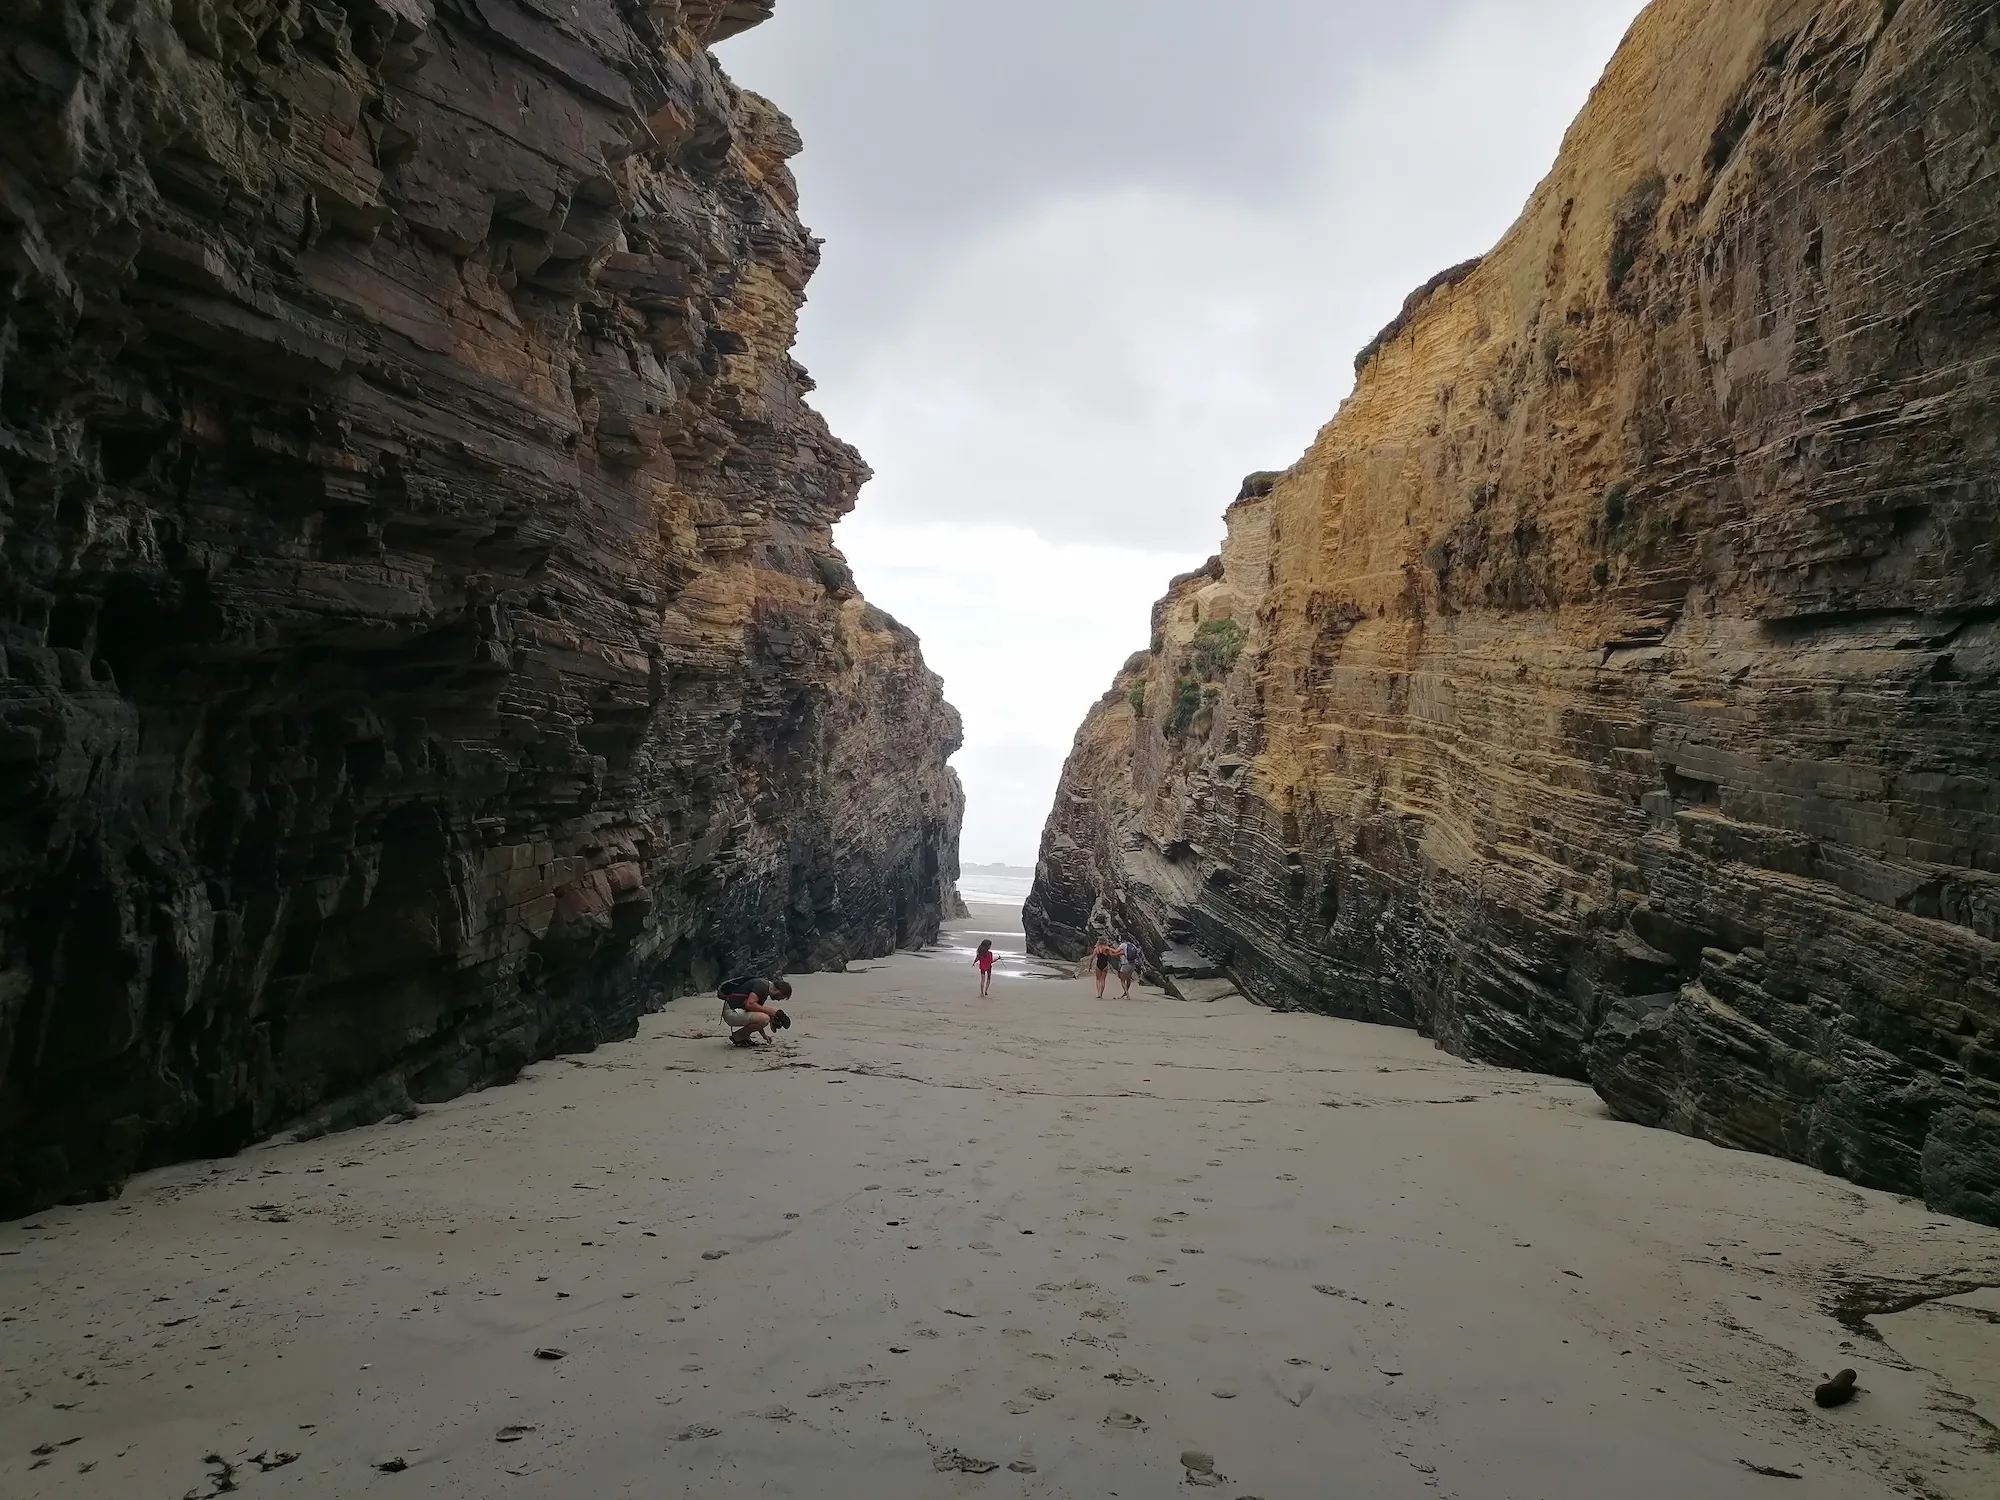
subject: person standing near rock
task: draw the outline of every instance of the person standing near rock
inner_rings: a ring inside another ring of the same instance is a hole
[[[764,1034],[769,1042],[776,1042],[772,1031],[782,1013],[773,1008],[770,1001],[790,998],[793,990],[787,981],[745,976],[727,981],[717,992],[722,1004],[722,1020],[731,1030],[730,1042],[738,1046],[754,1046],[757,1035]]]
[[[974,961],[980,972],[980,995],[983,999],[989,995],[993,969],[996,958],[991,939],[983,939],[979,945]]]
[[[1122,948],[1101,939],[1095,946],[1092,953],[1095,975],[1095,993],[1097,998],[1103,998],[1111,963],[1122,956]]]
[[[1121,945],[1119,952],[1118,969],[1121,985],[1121,998],[1129,998],[1132,985],[1143,957],[1142,949],[1128,936]]]

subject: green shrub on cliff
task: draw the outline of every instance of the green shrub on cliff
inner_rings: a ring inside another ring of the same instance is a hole
[[[1203,693],[1201,681],[1185,676],[1178,680],[1174,702],[1162,726],[1162,731],[1168,738],[1177,740],[1183,738],[1203,705]]]
[[[1197,630],[1190,651],[1190,665],[1201,680],[1212,680],[1226,674],[1238,659],[1246,639],[1244,629],[1232,618],[1205,622]]]
[[[1144,719],[1145,713],[1145,700],[1146,684],[1143,680],[1133,685],[1128,694],[1128,702],[1135,717]]]
[[[1630,492],[1629,484],[1621,482],[1610,486],[1603,498],[1603,520],[1608,529],[1615,530],[1624,524],[1627,513],[1627,503]]]

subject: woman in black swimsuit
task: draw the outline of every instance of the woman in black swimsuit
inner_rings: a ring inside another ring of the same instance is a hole
[[[1095,992],[1097,998],[1103,998],[1111,962],[1121,955],[1121,948],[1106,942],[1099,942],[1093,950],[1095,977]]]

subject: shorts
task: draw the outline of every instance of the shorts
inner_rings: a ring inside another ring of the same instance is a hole
[[[1135,972],[1135,965],[1129,961],[1124,961],[1119,964],[1118,969],[1121,976],[1129,976]]]
[[[759,1019],[758,1013],[732,1008],[725,1006],[722,1011],[722,1021],[733,1030],[739,1030],[751,1025]]]

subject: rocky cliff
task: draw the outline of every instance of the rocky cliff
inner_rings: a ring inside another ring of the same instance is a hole
[[[0,14],[0,1214],[108,1189],[134,1168],[186,1153],[226,1151],[284,1124],[361,1121],[509,1076],[530,1059],[629,1032],[640,1012],[741,968],[826,966],[932,936],[956,875],[958,723],[911,635],[860,599],[829,534],[867,473],[803,402],[811,385],[788,351],[817,246],[796,218],[790,123],[721,75],[706,45],[766,18],[772,0],[25,0]]]
[[[1363,358],[1357,390],[1297,467],[1247,484],[1221,557],[1170,590],[1154,638],[1083,725],[1047,831],[1027,926],[1041,949],[1067,955],[1092,932],[1135,927],[1185,994],[1235,985],[1259,1001],[1417,1027],[1465,1056],[1589,1078],[1618,1115],[1789,1158],[2000,1224],[2000,95],[2000,5],[1949,0],[1659,0],[1636,25],[1524,215],[1490,256],[1426,286]]]

